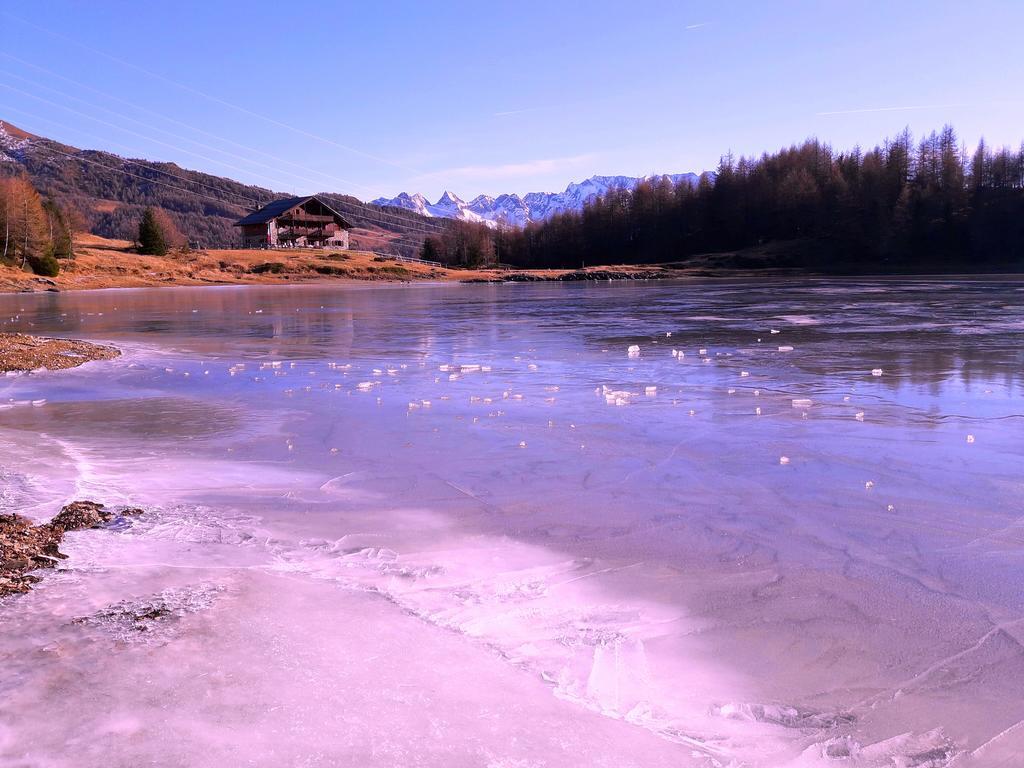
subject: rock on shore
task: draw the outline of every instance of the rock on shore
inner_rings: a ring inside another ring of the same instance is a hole
[[[119,356],[120,352],[115,348],[78,340],[39,337],[23,334],[5,334],[0,334],[0,372],[19,371],[28,371],[43,368],[51,370],[72,368],[94,360],[109,360]]]
[[[101,527],[119,517],[139,515],[142,510],[126,509],[117,513],[107,510],[104,505],[90,501],[75,501],[65,506],[50,522],[36,525],[26,518],[16,514],[0,515],[0,597],[27,592],[40,578],[31,572],[39,569],[52,567],[67,557],[57,549],[67,531]]]

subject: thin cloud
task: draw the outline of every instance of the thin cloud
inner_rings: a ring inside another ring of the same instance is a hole
[[[708,26],[710,25],[710,22],[701,22],[703,23],[698,23],[687,25],[683,28],[686,30],[693,30]]]
[[[495,117],[499,117],[516,115],[536,111],[544,108],[538,107],[527,108],[496,112],[494,114]]]
[[[446,179],[461,178],[511,179],[528,177],[555,172],[592,164],[597,157],[593,153],[573,156],[541,159],[519,163],[488,165],[473,165],[451,168],[434,172],[417,177],[419,180],[439,178]]]
[[[939,109],[968,106],[963,104],[936,104],[930,105],[893,106],[885,107],[866,108],[817,112],[815,116],[834,116],[860,114],[924,110]]]
[[[584,99],[554,104],[544,104],[511,109],[499,111],[492,113],[492,117],[505,117],[528,113],[558,110],[562,111],[572,108],[606,103],[609,99],[605,98],[596,98],[592,99]]]

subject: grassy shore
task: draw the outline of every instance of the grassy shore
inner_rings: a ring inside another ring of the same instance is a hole
[[[242,250],[205,250],[173,253],[163,257],[145,256],[133,252],[132,243],[80,234],[76,239],[74,260],[62,262],[60,274],[54,278],[41,277],[15,267],[0,265],[0,292],[72,290],[122,287],[144,287],[190,285],[286,284],[329,280],[344,281],[433,281],[476,282],[559,280],[654,279],[684,276],[694,271],[667,266],[605,266],[574,270],[561,269],[541,270],[451,269],[381,257],[366,251],[285,250],[279,251]]]

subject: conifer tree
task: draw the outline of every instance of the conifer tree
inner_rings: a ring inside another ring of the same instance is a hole
[[[139,254],[163,256],[168,252],[168,245],[165,233],[158,220],[156,213],[152,207],[146,207],[139,225]]]
[[[441,247],[438,241],[433,236],[429,236],[424,239],[421,250],[421,259],[428,261],[439,261],[441,257]]]

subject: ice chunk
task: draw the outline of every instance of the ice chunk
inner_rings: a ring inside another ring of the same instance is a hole
[[[639,345],[630,345],[627,349],[627,355],[630,357],[638,357],[640,354],[640,349]]]
[[[807,408],[812,406],[813,402],[811,399],[803,398],[797,398],[792,400],[792,406],[796,408]]]
[[[607,404],[611,405],[622,406],[627,405],[631,402],[632,393],[621,390],[607,390],[604,394]]]
[[[790,461],[789,457],[785,456],[780,456],[779,460],[779,464],[782,465],[787,465],[791,462]]]
[[[794,347],[788,345],[778,346],[778,351],[781,352],[788,352],[793,351]]]
[[[883,375],[883,370],[880,368],[875,368],[871,370],[871,375],[877,377],[879,377]]]

